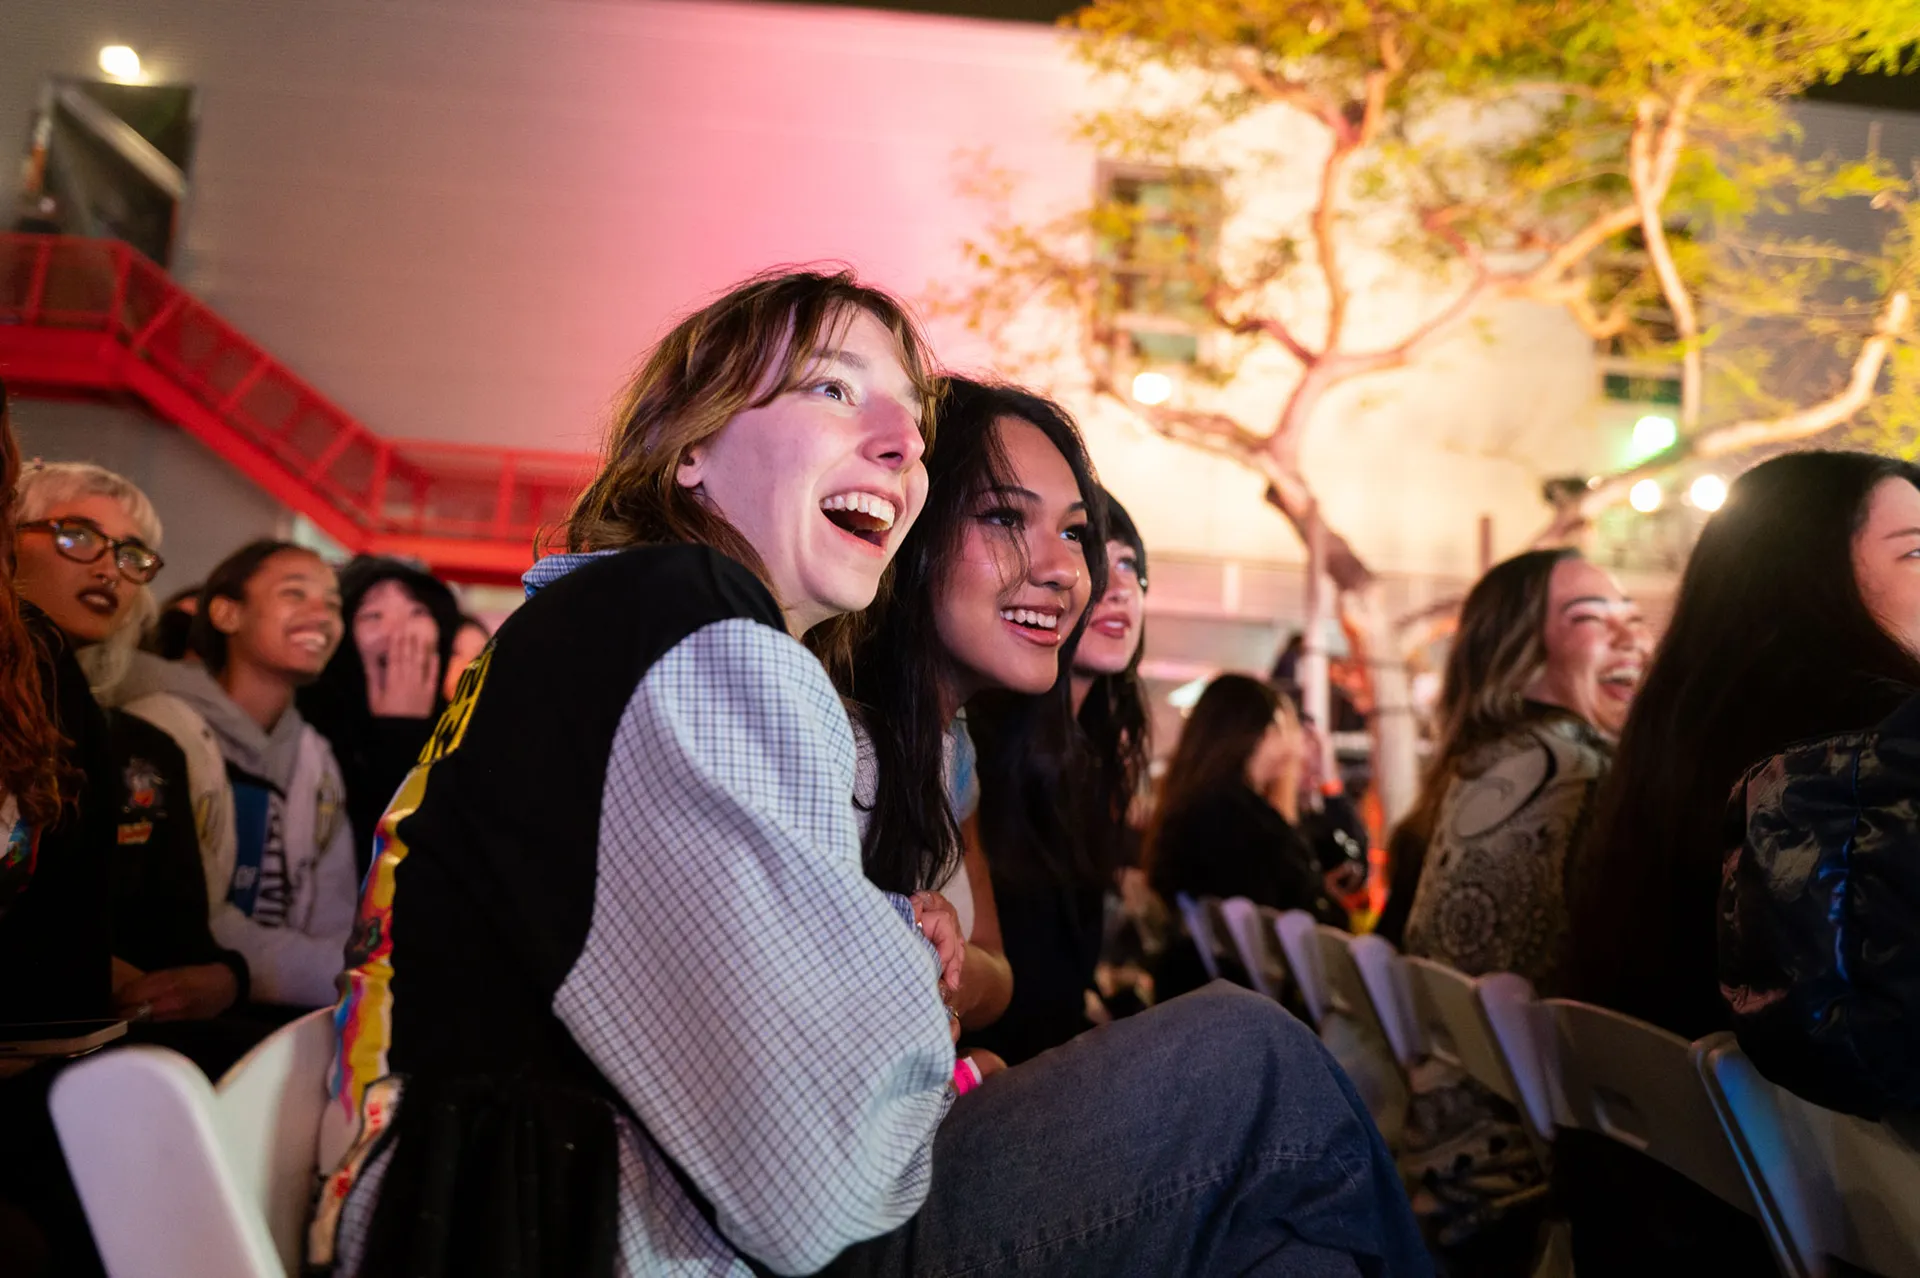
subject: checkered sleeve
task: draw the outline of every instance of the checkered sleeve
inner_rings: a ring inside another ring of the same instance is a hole
[[[713,1207],[717,1226],[731,1244],[779,1273],[812,1272],[849,1245],[902,1224],[928,1191],[932,1136],[948,1105],[953,1056],[933,952],[863,876],[852,802],[854,748],[846,714],[818,662],[790,637],[761,623],[736,619],[711,624],[682,641],[652,666],[624,711],[609,761],[603,800],[594,910],[585,950],[556,995],[555,1012],[658,1144]]]

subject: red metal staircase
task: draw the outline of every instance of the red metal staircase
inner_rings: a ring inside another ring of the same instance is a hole
[[[176,284],[160,268],[122,242],[45,235],[0,234],[0,375],[18,392],[137,396],[352,552],[395,554],[420,560],[452,581],[512,583],[528,565],[539,530],[559,520],[594,468],[593,456],[380,437],[374,434]]]

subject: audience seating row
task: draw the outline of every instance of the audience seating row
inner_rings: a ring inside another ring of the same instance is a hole
[[[213,1086],[198,1066],[173,1051],[143,1044],[104,1052],[69,1066],[52,1086],[49,1107],[104,1265],[111,1278],[287,1278],[301,1273],[305,1232],[319,1178],[318,1139],[334,1045],[333,1009],[323,1007],[284,1026],[257,1045]]]
[[[1318,924],[1305,912],[1278,913],[1245,900],[1180,902],[1202,957],[1231,950],[1244,970],[1264,974],[1255,987],[1274,995],[1291,982],[1318,1028],[1342,1017],[1378,1032],[1402,1071],[1439,1059],[1515,1105],[1532,1140],[1545,1152],[1559,1128],[1595,1132],[1653,1157],[1763,1222],[1783,1275],[1814,1278],[1835,1273],[1835,1261],[1884,1276],[1920,1273],[1920,1127],[1869,1122],[1811,1105],[1763,1079],[1728,1032],[1692,1042],[1614,1011],[1568,999],[1537,1000],[1527,980],[1506,972],[1475,978],[1427,960],[1401,956],[1387,941]]]

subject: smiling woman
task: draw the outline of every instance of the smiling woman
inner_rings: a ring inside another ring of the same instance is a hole
[[[865,879],[854,807],[855,745],[845,705],[800,634],[832,646],[843,617],[872,603],[926,496],[927,354],[899,304],[846,275],[796,271],[751,280],[681,321],[648,356],[612,434],[606,462],[569,521],[567,553],[542,558],[524,578],[530,597],[467,670],[426,748],[379,823],[350,957],[320,1156],[330,1172],[311,1233],[311,1264],[345,1274],[394,1272],[435,1254],[449,1274],[781,1271],[922,1274],[935,1263],[980,1272],[1025,1239],[1072,1236],[1084,1260],[1060,1272],[1116,1273],[1121,1258],[1156,1242],[1181,1271],[1185,1254],[1266,1256],[1286,1247],[1388,1255],[1417,1274],[1416,1246],[1385,1155],[1310,1036],[1281,1013],[1220,996],[1167,1015],[1158,1056],[1123,1036],[1067,1071],[993,1080],[962,1097],[947,1009],[966,965],[953,910],[935,898],[890,897]],[[1179,1179],[1209,1186],[1203,1200],[1088,1242],[1077,1221],[1123,1218],[1141,1190],[1123,1168],[1075,1194],[1061,1190],[1092,1153],[1021,1133],[994,1097],[1066,1136],[1103,1128],[1092,1108],[1166,1077],[1166,1054],[1209,1036],[1198,1056],[1245,1079],[1285,1079],[1286,1104],[1256,1083],[1222,1106],[1224,1076],[1198,1088],[1209,1113],[1116,1101],[1135,1121],[1143,1162],[1183,1157],[1205,1121],[1204,1157],[1245,1166],[1225,1192],[1193,1167]],[[1069,599],[1057,616],[1069,624],[1085,603],[1055,560],[1077,553],[1075,492],[1009,469],[1029,539],[1061,540],[1029,558]],[[1288,1178],[1299,1160],[1343,1171],[1306,1193]],[[988,547],[1016,534],[1006,522],[982,523]],[[984,520],[971,486],[959,499]]]

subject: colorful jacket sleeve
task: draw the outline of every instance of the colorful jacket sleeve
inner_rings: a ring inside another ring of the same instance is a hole
[[[917,1210],[929,1186],[932,1136],[947,1107],[953,1055],[931,950],[863,876],[852,804],[854,749],[845,713],[817,661],[789,637],[758,622],[731,619],[697,630],[654,664],[632,696],[617,731],[605,779],[593,918],[584,951],[555,996],[555,1012],[661,1148],[713,1209],[716,1226],[732,1245],[779,1273],[812,1272],[849,1245],[899,1226]]]

